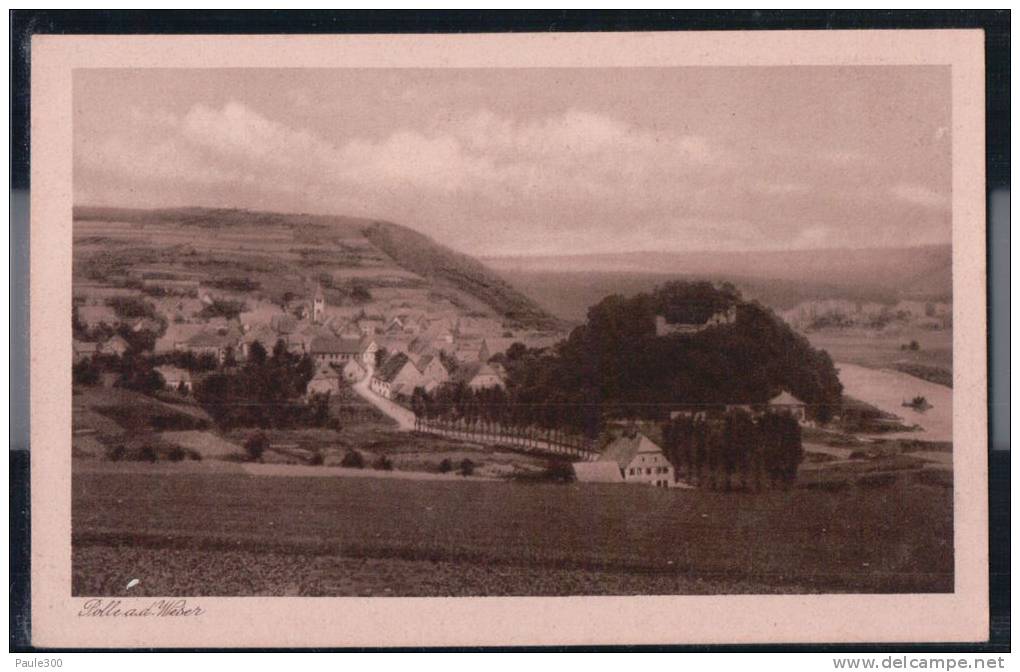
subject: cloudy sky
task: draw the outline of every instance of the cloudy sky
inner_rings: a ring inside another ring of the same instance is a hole
[[[950,88],[948,67],[845,67],[449,70],[77,70],[74,77],[75,202],[79,204],[142,207],[198,205],[375,217],[406,224],[462,251],[477,255],[899,246],[950,242]]]

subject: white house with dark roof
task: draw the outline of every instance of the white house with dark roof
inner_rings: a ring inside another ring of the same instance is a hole
[[[425,383],[419,370],[405,353],[398,353],[388,357],[374,373],[370,382],[370,389],[380,396],[388,399],[400,395],[410,395],[416,387],[421,386]]]
[[[802,401],[784,389],[783,391],[770,399],[768,403],[769,410],[775,412],[783,412],[788,413],[801,422],[805,421],[806,417],[806,404]]]
[[[640,432],[631,436],[622,435],[613,440],[604,450],[598,461],[613,463],[618,467],[623,482],[645,484],[661,487],[670,487],[675,484],[675,470],[660,447]]]

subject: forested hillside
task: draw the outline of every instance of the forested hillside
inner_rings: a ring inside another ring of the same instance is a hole
[[[586,323],[574,329],[568,338],[552,351],[514,350],[507,353],[510,390],[516,405],[555,405],[564,423],[593,435],[606,417],[640,417],[662,420],[672,408],[765,402],[784,388],[808,404],[813,414],[824,416],[839,402],[842,390],[832,359],[823,351],[816,350],[765,307],[743,300],[735,287],[701,282],[671,282],[653,291],[629,297],[609,296],[589,310]],[[655,315],[703,319],[714,310],[727,305],[737,305],[736,323],[712,327],[696,333],[656,336]]]

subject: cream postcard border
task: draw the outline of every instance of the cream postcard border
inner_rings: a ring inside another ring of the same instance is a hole
[[[980,641],[988,637],[987,418],[986,392],[984,60],[982,31],[890,30],[384,36],[34,36],[31,55],[31,262],[30,275],[32,583],[32,643],[40,647],[285,647],[626,644],[702,643]],[[955,593],[943,595],[866,595],[432,598],[194,598],[205,611],[200,617],[175,619],[79,618],[83,599],[71,597],[71,389],[71,347],[72,71],[77,68],[114,68],[589,67],[784,65],[910,65],[951,65],[952,83],[954,358],[954,465]]]

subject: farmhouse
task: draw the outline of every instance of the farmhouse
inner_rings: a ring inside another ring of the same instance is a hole
[[[370,382],[370,388],[378,395],[388,399],[398,395],[410,395],[416,387],[423,385],[424,381],[419,370],[405,353],[398,353],[386,359],[374,374]]]
[[[624,482],[654,485],[660,487],[670,487],[674,482],[674,469],[660,448],[643,434],[638,433],[631,436],[623,435],[617,438],[607,446],[598,461],[614,463],[619,469]]]
[[[159,366],[154,369],[160,376],[163,379],[165,388],[171,390],[192,390],[192,379],[189,371],[175,366],[166,365],[164,366]]]
[[[785,390],[779,394],[770,399],[768,403],[769,410],[776,412],[783,412],[788,413],[802,423],[806,418],[806,404],[802,401]]]

